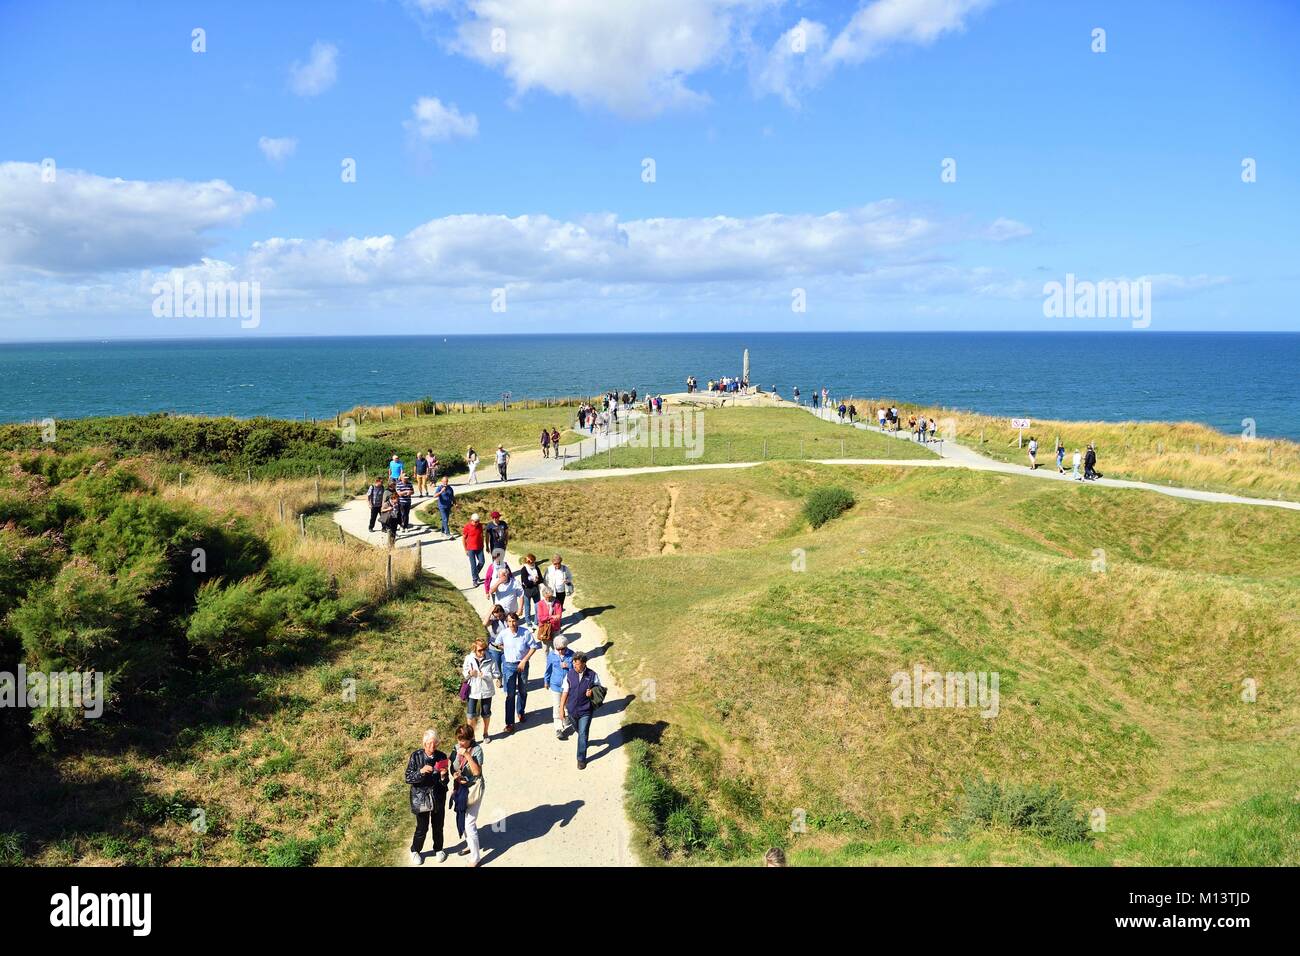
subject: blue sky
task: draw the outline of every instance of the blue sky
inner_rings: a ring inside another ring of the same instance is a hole
[[[1292,3],[873,0],[862,4],[755,0],[572,0],[359,0],[307,3],[53,3],[0,5],[0,338],[769,329],[1131,329],[1127,316],[1068,320],[1044,315],[1044,282],[1149,280],[1151,331],[1300,329],[1296,308],[1300,61],[1294,54],[1300,13]],[[176,271],[188,282],[257,282],[261,316],[251,329],[226,316],[155,316],[156,284]],[[1257,182],[1242,182],[1242,159],[1256,161]],[[341,162],[356,160],[356,182],[342,182]],[[956,181],[941,181],[943,160],[955,159]],[[194,28],[205,30],[206,52],[192,51]],[[1105,29],[1105,52],[1093,52],[1093,29]]]

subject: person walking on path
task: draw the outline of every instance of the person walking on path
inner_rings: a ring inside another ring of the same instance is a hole
[[[1063,465],[1065,453],[1065,447],[1058,435],[1056,442],[1056,461],[1059,474],[1064,475],[1065,471]]]
[[[477,822],[485,786],[483,771],[483,749],[475,740],[473,729],[466,724],[456,730],[456,750],[451,763],[453,790],[449,806],[455,810],[457,830],[466,843],[466,847],[459,851],[461,855],[470,854],[472,867],[479,867],[481,854]]]
[[[560,631],[563,612],[563,605],[555,600],[554,592],[544,584],[540,588],[540,597],[535,608],[537,624],[539,628],[544,624],[548,624],[556,634]]]
[[[528,661],[541,646],[528,628],[520,626],[519,614],[507,612],[507,628],[500,633],[503,649],[502,680],[506,697],[505,704],[505,731],[513,734],[517,722],[522,724],[525,718],[527,697]]]
[[[550,437],[553,456],[556,458],[560,458],[560,434],[557,428],[553,426],[551,430],[551,435]]]
[[[472,578],[472,587],[478,587],[481,583],[481,576],[484,564],[484,527],[477,512],[471,514],[470,519],[462,529],[461,533],[463,546],[467,555]]]
[[[395,491],[398,498],[398,503],[400,511],[400,522],[403,530],[409,530],[413,527],[410,522],[410,515],[414,488],[404,471],[395,482]]]
[[[467,450],[466,459],[468,471],[468,484],[477,484],[478,482],[476,473],[479,462],[479,457],[471,445]]]
[[[557,633],[562,627],[563,609],[567,597],[572,594],[574,589],[572,573],[563,563],[561,554],[555,554],[543,578],[543,582],[552,593],[554,600],[559,606],[559,612],[556,622]]]
[[[1095,447],[1092,443],[1088,443],[1087,450],[1084,460],[1084,472],[1083,476],[1085,480],[1095,480],[1102,476],[1096,470],[1095,466],[1097,459]]]
[[[517,578],[508,566],[502,565],[498,570],[494,564],[493,577],[489,590],[489,599],[501,606],[507,615],[519,613],[523,598],[523,590]]]
[[[375,532],[375,523],[381,512],[385,496],[385,490],[382,477],[376,477],[373,483],[367,491],[367,498],[370,509],[368,532]]]
[[[428,490],[428,461],[424,455],[417,455],[415,465],[415,494],[421,497],[427,496]]]
[[[593,698],[595,689],[600,683],[595,671],[587,667],[587,655],[579,653],[574,655],[561,698],[561,707],[577,730],[577,766],[580,771],[586,769],[589,729],[596,703]]]
[[[1030,463],[1031,471],[1037,469],[1038,465],[1037,461],[1038,443],[1035,437],[1031,436],[1028,446],[1028,454]]]
[[[470,653],[463,659],[462,672],[464,683],[462,692],[465,696],[468,724],[472,729],[478,719],[482,720],[482,739],[485,744],[490,738],[489,728],[492,708],[492,698],[502,683],[500,665],[488,652],[488,643],[486,639],[480,638],[473,642]]]
[[[1072,463],[1073,466],[1072,475],[1073,480],[1082,480],[1080,469],[1082,457],[1080,451],[1076,448],[1073,454]]]
[[[394,453],[391,457],[389,465],[389,474],[390,480],[395,480],[401,475],[404,470],[404,466],[400,459],[398,454]]]
[[[503,659],[502,653],[501,632],[506,628],[506,615],[503,608],[498,604],[492,607],[484,621],[487,644],[487,654],[495,664],[499,676]]]
[[[499,445],[495,455],[496,463],[500,481],[504,482],[508,481],[507,473],[510,454],[503,445]]]
[[[436,484],[437,478],[437,474],[438,460],[432,449],[428,449],[425,454],[426,465],[427,469],[427,479],[430,489]]]
[[[422,852],[427,833],[432,830],[432,848],[437,862],[442,863],[447,858],[443,848],[443,837],[445,814],[443,801],[447,798],[449,778],[449,757],[437,748],[438,735],[435,730],[429,729],[424,732],[421,748],[411,752],[405,772],[405,781],[410,787],[410,808],[416,819],[415,829],[410,848],[410,862],[415,865],[422,865],[423,859]]]
[[[385,492],[384,499],[380,514],[380,524],[387,536],[387,546],[390,551],[394,549],[398,530],[401,522],[401,515],[400,502],[395,487],[395,482],[390,482]]]
[[[450,538],[451,534],[450,527],[450,518],[455,499],[455,493],[449,482],[449,478],[444,476],[435,493],[435,498],[440,517],[442,534]]]
[[[544,686],[550,691],[553,701],[553,722],[556,739],[564,739],[566,726],[565,713],[562,707],[563,694],[567,681],[568,673],[572,668],[573,652],[568,646],[568,639],[562,635],[557,635],[552,642],[552,647],[547,656],[543,680]]]
[[[547,460],[550,456],[551,440],[550,433],[544,426],[541,431],[540,442],[543,458]]]
[[[508,547],[510,535],[509,524],[501,518],[501,512],[493,510],[490,515],[491,520],[486,526],[488,552],[495,556],[499,553],[504,553]]]
[[[523,603],[523,617],[526,623],[535,626],[537,622],[535,606],[542,600],[540,592],[543,570],[536,564],[536,556],[530,553],[525,556],[523,563],[519,569],[520,584],[524,594]]]

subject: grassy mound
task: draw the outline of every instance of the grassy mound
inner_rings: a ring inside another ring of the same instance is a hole
[[[631,790],[647,851],[679,862],[755,859],[768,844],[788,845],[799,862],[984,863],[1297,863],[1294,792],[1300,787],[1300,746],[1288,731],[1300,718],[1300,651],[1293,638],[1300,600],[1300,515],[1260,508],[1195,504],[1144,493],[963,472],[776,464],[727,474],[729,488],[784,499],[794,510],[808,487],[834,484],[852,492],[858,504],[814,533],[789,520],[777,532],[745,541],[746,515],[734,514],[736,546],[709,549],[692,542],[670,554],[647,548],[621,561],[553,535],[547,522],[528,523],[523,548],[563,550],[588,604],[608,605],[601,619],[615,645],[611,661],[637,699],[629,707],[630,734],[644,742]],[[515,516],[583,510],[583,499],[600,485],[620,510],[587,510],[591,540],[605,526],[634,526],[658,508],[643,479],[605,479],[586,488],[564,484],[512,489]],[[919,668],[941,674],[998,675],[998,707],[900,706],[891,694],[898,677]],[[1063,806],[1101,810],[1106,827],[1076,841]],[[674,474],[678,505],[696,495],[707,500],[715,473]],[[972,804],[966,785],[969,780],[995,780],[999,788]],[[1003,824],[1026,816],[1057,819],[1050,829]],[[1248,823],[1235,839],[1227,835],[1233,819]]]

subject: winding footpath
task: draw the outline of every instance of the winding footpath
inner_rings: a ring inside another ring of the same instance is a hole
[[[494,697],[494,735],[484,748],[486,789],[479,821],[483,865],[542,866],[569,865],[606,866],[636,865],[623,800],[627,763],[622,715],[632,698],[619,685],[604,653],[611,644],[596,615],[581,609],[582,582],[579,578],[563,629],[573,648],[584,651],[610,693],[592,721],[587,769],[577,771],[575,741],[556,741],[551,727],[551,696],[541,685],[542,662],[530,668],[529,717],[512,735],[504,734],[504,692]],[[565,458],[543,458],[539,450],[512,454],[509,486],[679,471],[750,468],[764,463],[753,462],[595,469],[564,471],[564,465],[579,455],[590,458],[622,443],[622,436],[586,438],[580,446],[565,445]],[[472,588],[469,566],[459,537],[447,537],[412,512],[414,530],[398,535],[398,549],[422,547],[423,568],[459,588],[481,619],[490,607],[483,587]],[[823,464],[901,467],[951,467],[1029,476],[1044,480],[1069,481],[1050,469],[1036,471],[987,458],[971,448],[950,442],[931,447],[938,457],[927,459],[818,459]],[[1263,499],[1102,477],[1091,485],[1143,490],[1196,501],[1300,509],[1300,502]],[[364,496],[349,500],[333,517],[343,531],[380,549],[387,545],[382,531],[368,532],[369,507]],[[474,494],[503,487],[493,476],[471,486],[463,478],[453,485],[458,495],[453,519],[457,530],[474,510]],[[453,814],[447,813],[446,847],[457,846]],[[468,866],[468,857],[452,855],[441,866]],[[409,866],[405,843],[393,859]],[[907,434],[880,432],[901,441],[913,441]],[[510,552],[507,561],[518,568],[521,555]],[[851,427],[879,432],[879,428],[859,422]],[[781,401],[780,407],[801,407],[815,415],[812,408]],[[425,867],[439,866],[427,855]],[[417,508],[433,499],[417,499]],[[466,648],[476,635],[465,635]]]

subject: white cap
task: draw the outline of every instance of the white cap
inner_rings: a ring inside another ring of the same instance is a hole
[[[472,522],[473,521],[478,521],[479,519],[479,514],[477,513],[472,513],[470,517]]]

